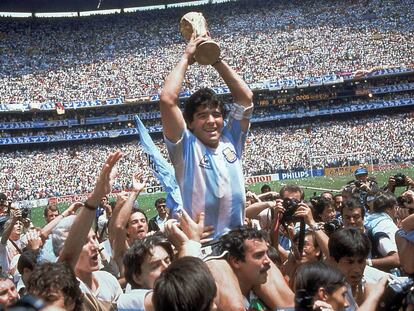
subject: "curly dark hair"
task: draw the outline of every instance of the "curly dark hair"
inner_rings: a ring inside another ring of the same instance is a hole
[[[334,208],[334,203],[332,200],[322,197],[321,197],[315,202],[317,203],[313,204],[313,209],[315,217],[317,221],[321,221],[321,216],[323,213],[325,209],[330,207]]]
[[[128,249],[123,258],[123,262],[125,269],[125,278],[127,282],[131,284],[132,288],[140,288],[142,285],[135,283],[133,275],[141,275],[141,267],[148,255],[153,255],[152,251],[155,246],[159,246],[163,247],[170,257],[172,261],[174,254],[172,246],[165,236],[160,233],[155,234],[135,241],[132,246]]]
[[[46,303],[50,302],[48,294],[52,291],[60,290],[64,296],[64,301],[65,307],[73,303],[74,305],[74,311],[81,310],[82,300],[82,294],[79,285],[79,283],[72,268],[67,263],[63,262],[51,263],[47,262],[36,266],[30,276],[27,289],[29,294],[42,298]]]
[[[238,260],[245,261],[245,255],[244,240],[251,240],[255,239],[262,240],[266,240],[267,235],[263,232],[254,228],[250,228],[245,226],[241,226],[231,230],[231,231],[220,238],[222,250],[224,251],[227,250],[230,256],[235,258]]]
[[[219,107],[224,120],[226,113],[223,103],[219,99],[216,94],[212,89],[208,88],[202,88],[194,93],[185,101],[183,115],[185,120],[189,125],[193,120],[194,114],[197,110],[199,106],[207,107],[210,108],[214,108]]]

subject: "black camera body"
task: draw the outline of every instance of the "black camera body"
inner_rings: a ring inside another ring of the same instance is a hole
[[[411,204],[413,203],[412,199],[410,197],[406,197],[400,196],[398,197],[397,198],[397,202],[400,207],[405,207],[404,203]]]
[[[314,310],[313,307],[314,301],[314,297],[308,293],[305,289],[300,289],[296,291],[295,296],[295,311],[310,311]]]
[[[328,236],[334,232],[342,228],[343,227],[343,223],[339,220],[338,219],[334,219],[330,221],[325,223],[323,226],[325,232]]]
[[[408,278],[402,281],[398,279],[390,279],[377,307],[377,311],[395,311],[400,310],[401,307],[414,304],[414,281],[412,278]]]
[[[404,174],[400,173],[397,174],[393,176],[393,177],[395,181],[395,186],[398,187],[402,187],[406,185],[406,176]]]
[[[284,198],[283,201],[282,205],[285,210],[282,217],[282,223],[286,223],[299,220],[297,217],[293,216],[299,207],[300,201],[296,199],[294,199]]]
[[[26,218],[30,218],[31,211],[30,208],[26,207],[19,208],[21,209],[21,217],[25,219]]]

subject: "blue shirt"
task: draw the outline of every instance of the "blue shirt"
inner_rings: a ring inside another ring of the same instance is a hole
[[[247,133],[242,131],[240,121],[230,117],[224,128],[217,148],[210,148],[205,145],[186,128],[181,138],[176,144],[165,139],[168,151],[175,170],[176,177],[180,190],[183,202],[183,207],[190,216],[195,216],[205,211],[205,226],[214,225],[214,239],[236,227],[244,224],[245,192],[241,158]]]

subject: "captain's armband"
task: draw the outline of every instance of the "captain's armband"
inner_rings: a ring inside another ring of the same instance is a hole
[[[234,119],[239,120],[239,121],[243,119],[250,119],[252,115],[253,111],[253,103],[251,103],[251,105],[247,107],[234,103],[232,106],[231,115]]]

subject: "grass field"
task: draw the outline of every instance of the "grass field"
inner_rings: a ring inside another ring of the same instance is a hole
[[[315,194],[320,194],[322,191],[307,188],[312,187],[336,190],[338,190],[349,181],[354,179],[354,175],[344,175],[342,176],[317,177],[302,179],[294,179],[270,182],[271,190],[278,191],[283,184],[296,184],[302,186],[305,192],[305,199]],[[138,197],[138,205],[146,212],[148,217],[153,217],[156,213],[154,206],[155,200],[160,197],[165,197],[165,194],[160,193],[158,194],[142,195]],[[375,177],[379,185],[382,186],[387,183],[389,176],[395,175],[395,174],[400,172],[411,177],[414,176],[414,168],[407,169],[400,169],[377,172],[375,172],[369,175]],[[43,226],[45,222],[43,216],[43,208],[32,209],[31,216],[33,223],[37,226]],[[248,189],[260,194],[260,187],[265,183],[258,183],[249,186]],[[397,188],[396,193],[398,195],[406,188]],[[64,209],[68,206],[63,204],[58,209]]]

